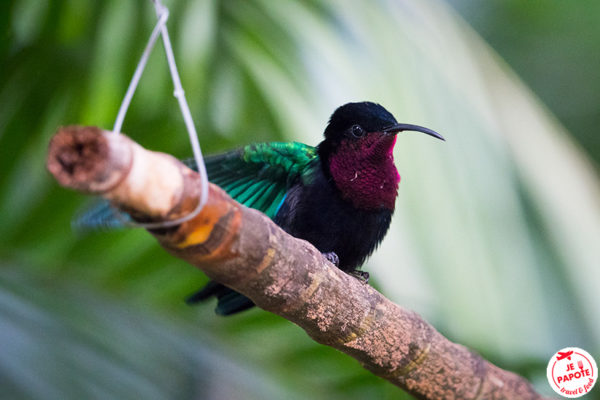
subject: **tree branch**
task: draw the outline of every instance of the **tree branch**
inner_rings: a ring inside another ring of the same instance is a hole
[[[288,235],[260,212],[245,207],[234,201],[219,187],[210,184],[209,200],[200,214],[178,226],[150,231],[167,251],[204,271],[209,277],[230,287],[252,299],[259,307],[282,316],[303,328],[315,341],[335,348],[358,360],[366,369],[400,387],[420,399],[541,399],[526,380],[516,374],[500,369],[461,345],[450,342],[418,315],[391,302],[373,288],[346,274],[329,263],[311,244]],[[87,193],[98,194],[110,200],[139,220],[149,221],[173,220],[193,211],[199,198],[199,176],[171,156],[146,150],[126,137],[91,127],[67,127],[60,129],[50,142],[47,167],[61,185]]]

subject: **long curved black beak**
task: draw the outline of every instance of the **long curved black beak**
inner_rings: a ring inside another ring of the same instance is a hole
[[[430,129],[421,126],[410,124],[398,123],[383,129],[383,132],[390,134],[396,134],[402,131],[416,131],[424,133],[439,139],[445,141],[444,137],[438,133]]]

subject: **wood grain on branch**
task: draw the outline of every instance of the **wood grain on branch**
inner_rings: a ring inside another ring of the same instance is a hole
[[[515,374],[498,368],[467,348],[446,339],[418,315],[391,302],[374,289],[334,267],[309,243],[286,234],[267,217],[234,201],[219,187],[210,184],[208,203],[197,217],[174,227],[150,231],[167,251],[204,271],[209,277],[230,287],[252,299],[257,306],[282,316],[303,328],[315,341],[335,348],[358,360],[366,369],[400,387],[420,399],[541,399],[526,380]],[[173,220],[193,211],[199,198],[199,176],[171,156],[146,150],[126,137],[91,127],[66,127],[59,130],[50,143],[47,165],[49,170],[63,186],[105,197],[140,220],[148,221]]]

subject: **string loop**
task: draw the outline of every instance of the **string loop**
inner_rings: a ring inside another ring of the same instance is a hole
[[[117,216],[126,226],[150,229],[164,228],[178,225],[195,217],[202,209],[207,202],[209,189],[206,169],[197,134],[180,79],[166,25],[169,15],[169,9],[162,4],[160,0],[152,0],[157,17],[157,23],[152,32],[132,78],[118,112],[113,129],[113,134],[119,134],[121,130],[125,116],[144,70],[151,52],[159,35],[162,37],[165,53],[174,87],[173,95],[177,99],[185,123],[197,168],[201,178],[200,198],[196,207],[190,214],[174,220],[146,223],[133,222],[125,218],[119,210],[115,210]]]

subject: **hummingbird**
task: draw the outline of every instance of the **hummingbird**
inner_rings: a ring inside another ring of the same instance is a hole
[[[421,126],[397,122],[393,115],[379,104],[365,101],[344,104],[333,112],[324,131],[324,139],[316,146],[295,142],[273,142],[250,144],[236,150],[204,158],[209,181],[221,187],[235,200],[244,205],[261,211],[290,235],[308,241],[339,269],[367,282],[369,274],[359,268],[378,246],[388,231],[398,195],[400,176],[394,163],[393,152],[398,133],[405,131],[418,131],[445,140],[439,133]],[[217,298],[216,314],[231,315],[255,306],[250,299],[217,282],[210,281],[206,286],[186,299],[188,304],[194,304],[213,297]],[[80,225],[89,227],[95,225],[117,225],[109,214],[93,212],[82,217]]]

